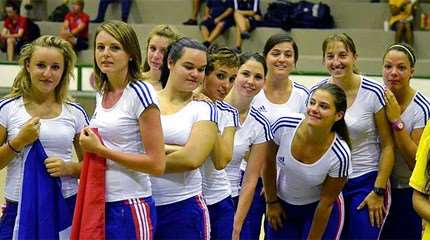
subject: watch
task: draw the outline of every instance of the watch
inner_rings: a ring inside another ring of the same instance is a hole
[[[393,130],[400,131],[404,129],[404,122],[403,124],[402,120],[398,119],[400,120],[397,120],[393,122],[391,122],[391,127]]]
[[[374,187],[373,190],[374,193],[379,196],[384,196],[385,194],[385,188]]]

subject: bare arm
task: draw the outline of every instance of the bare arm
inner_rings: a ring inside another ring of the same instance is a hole
[[[215,17],[215,22],[217,23],[223,20],[229,16],[231,16],[233,13],[233,8],[228,8],[228,9],[224,11],[221,15],[216,18]]]
[[[185,146],[181,149],[172,153],[167,155],[166,160],[166,172],[171,173],[188,171],[196,169],[200,167],[208,157],[213,148],[215,141],[217,132],[217,128],[215,123],[210,121],[199,121],[194,124],[192,129],[191,134]]]
[[[320,200],[315,211],[313,218],[312,223],[308,237],[308,239],[321,239],[324,233],[333,208],[333,204],[342,190],[347,181],[347,177],[341,178],[335,178],[329,176],[328,175],[323,184],[320,196]]]
[[[217,134],[216,140],[211,154],[213,163],[214,163],[215,169],[220,170],[224,169],[229,162],[231,161],[233,153],[234,138],[236,130],[236,128],[234,127],[228,127],[226,128],[225,128],[222,135],[221,134]]]
[[[96,153],[99,156],[110,159],[122,165],[134,170],[155,175],[160,175],[164,173],[165,167],[165,155],[163,134],[162,131],[159,110],[156,106],[151,106],[142,113],[139,118],[139,124],[142,142],[145,147],[145,154],[134,154],[111,150],[103,145],[101,143],[97,137],[89,128],[85,128],[80,135],[80,144],[84,151]]]
[[[420,192],[416,190],[414,190],[412,199],[413,201],[413,206],[415,210],[421,218],[422,217],[424,220],[429,221],[430,221],[430,201],[429,196]]]
[[[60,30],[60,34],[65,34],[69,33],[69,24],[68,20],[65,20],[63,23],[63,24]]]

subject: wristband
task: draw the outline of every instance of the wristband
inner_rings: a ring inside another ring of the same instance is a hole
[[[374,193],[379,196],[384,196],[385,194],[385,188],[374,187],[373,190]]]
[[[405,127],[403,122],[399,119],[400,120],[397,120],[393,122],[391,122],[391,128],[396,131],[400,131],[404,129],[404,127]]]
[[[7,143],[8,147],[15,153],[18,154],[21,152],[19,151],[13,147],[10,143],[10,141],[7,141]]]

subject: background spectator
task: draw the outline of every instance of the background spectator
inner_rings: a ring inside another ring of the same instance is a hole
[[[185,25],[197,25],[197,17],[200,10],[201,4],[201,0],[193,0],[192,5],[192,14],[191,18],[184,22],[182,23]]]
[[[84,50],[88,48],[88,38],[89,16],[83,11],[84,7],[84,0],[72,0],[71,11],[65,16],[64,23],[60,32],[60,37],[66,40],[71,43],[75,50],[76,51]]]
[[[416,0],[389,0],[389,4],[391,15],[389,22],[391,28],[395,33],[395,43],[401,42],[405,42],[413,46],[413,27],[414,11],[416,7]]]
[[[104,22],[104,20],[107,8],[114,0],[100,0],[98,8],[98,10],[97,17],[91,22],[98,23]],[[132,1],[133,0],[119,0],[121,3],[121,19],[122,21],[127,22],[131,7]]]
[[[19,10],[18,6],[13,2],[7,2],[5,5],[6,16],[4,20],[3,29],[0,35],[0,49],[7,52],[7,57],[8,61],[13,61],[14,53],[19,51],[22,46],[24,42],[22,38],[24,34],[26,27],[27,23],[27,19],[24,17],[19,15]]]
[[[212,42],[216,40],[217,37],[234,24],[234,20],[232,16],[233,14],[233,8],[234,8],[232,0],[208,0],[205,9],[205,14],[203,22],[201,24],[200,29],[204,42],[203,42],[206,47],[209,47]]]
[[[254,30],[262,19],[260,8],[260,0],[234,0],[234,18],[236,26],[236,43],[235,45],[237,50],[241,51],[242,41],[244,39],[250,39],[250,32]]]

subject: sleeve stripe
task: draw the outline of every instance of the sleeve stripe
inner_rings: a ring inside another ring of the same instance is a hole
[[[306,92],[307,95],[309,95],[309,91],[305,86],[295,82],[293,82],[293,86],[298,89],[303,90],[305,92]]]
[[[383,98],[383,90],[380,90],[382,89],[376,87],[369,84],[365,81],[363,81],[362,86],[362,88],[370,91],[374,93],[377,97],[382,106],[385,106],[385,102]]]
[[[203,101],[199,101],[202,102],[206,103],[209,106],[210,110],[210,121],[212,121],[216,123],[218,123],[218,115],[216,110],[214,106],[215,105],[206,101],[202,100]]]
[[[424,114],[424,124],[425,126],[430,117],[430,102],[422,95],[418,92],[417,93],[415,99],[414,97],[414,102],[421,108]]]
[[[273,132],[277,131],[280,126],[277,126],[281,124],[281,125],[285,126],[286,123],[288,127],[297,127],[299,123],[300,123],[302,119],[301,118],[289,117],[280,117],[272,126],[272,130]]]
[[[349,163],[348,159],[348,155],[347,151],[340,141],[338,137],[336,137],[336,139],[332,149],[333,149],[333,151],[337,157],[339,161],[340,165],[339,170],[339,177],[344,177],[348,176]]]
[[[325,79],[315,85],[311,88],[310,88],[308,96],[305,103],[306,107],[308,105],[310,98],[313,92],[321,85],[328,83],[329,79]]]
[[[138,96],[141,102],[145,108],[151,106],[149,105],[154,104],[154,102],[151,95],[149,90],[145,84],[144,82],[140,82],[134,81],[135,82],[131,82],[130,85],[134,90]]]
[[[226,111],[232,113],[233,115],[234,126],[237,127],[239,126],[239,114],[237,109],[229,105],[224,103],[221,101],[216,101],[215,104],[217,108],[221,111]]]
[[[252,107],[251,107],[250,111],[250,115],[252,116],[263,126],[265,134],[266,141],[269,141],[273,139],[273,136],[270,127],[270,125],[267,119]]]
[[[8,98],[1,100],[0,105],[0,110],[5,106],[10,103],[20,98],[20,96],[13,98]]]
[[[83,108],[83,107],[78,104],[70,102],[67,102],[68,105],[72,106],[77,109],[83,114],[86,124],[89,125],[90,122],[88,116],[86,112]]]

